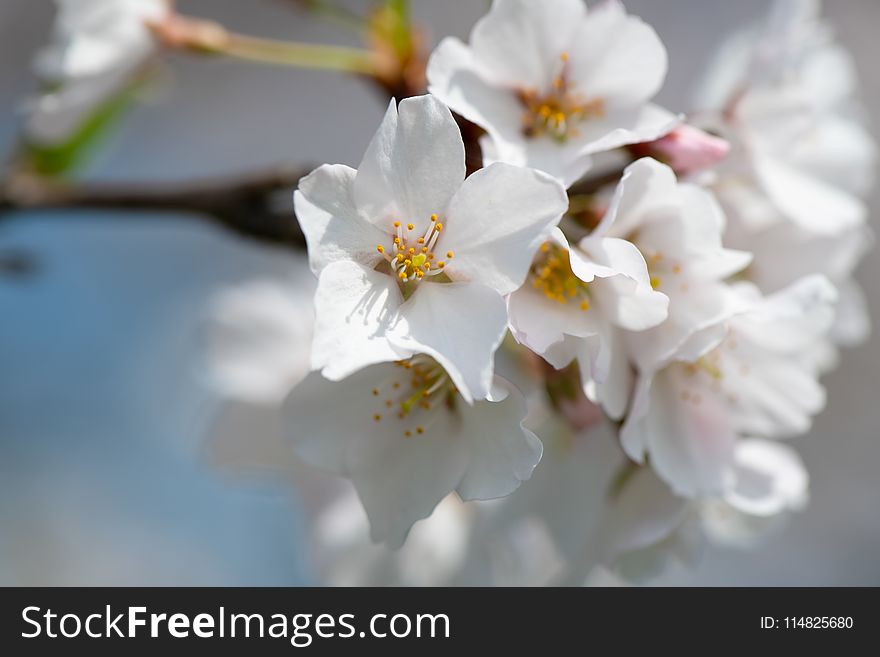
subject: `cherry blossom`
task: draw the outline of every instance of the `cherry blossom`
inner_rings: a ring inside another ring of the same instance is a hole
[[[542,445],[535,435],[523,426],[527,405],[520,392],[496,376],[489,398],[468,405],[440,363],[422,354],[408,360],[369,366],[336,383],[313,372],[286,399],[287,432],[299,455],[308,463],[351,479],[370,519],[372,538],[395,547],[402,545],[413,522],[428,516],[440,500],[453,490],[464,500],[495,498],[510,494],[528,477],[541,457]]]
[[[417,353],[427,353],[442,363],[466,400],[485,398],[491,385],[493,356],[508,324],[504,296],[518,288],[526,277],[533,256],[568,207],[564,188],[547,174],[498,162],[465,178],[464,146],[451,112],[434,97],[422,96],[391,104],[357,171],[343,165],[323,166],[302,180],[295,196],[296,212],[307,238],[312,269],[320,277],[316,297],[316,327],[311,364],[336,381],[370,364],[408,358]]]
[[[800,281],[764,299],[752,285],[738,285],[736,295],[746,297],[745,310],[722,323],[724,334],[713,343],[704,344],[700,352],[673,359],[665,366],[641,374],[634,395],[633,404],[621,432],[622,445],[631,458],[642,463],[649,454],[652,468],[680,495],[718,494],[723,490],[739,436],[780,438],[797,435],[809,429],[811,418],[824,407],[825,393],[818,381],[818,370],[804,352],[831,327],[836,292],[825,278],[817,275]]]
[[[488,136],[481,141],[485,162],[501,161],[541,169],[571,185],[592,166],[592,155],[628,144],[651,141],[670,131],[679,119],[650,101],[663,84],[667,69],[667,54],[655,31],[639,19],[626,14],[622,5],[614,0],[599,4],[588,13],[583,0],[495,0],[488,14],[476,22],[467,45],[452,37],[442,40],[428,63],[429,90],[455,111],[486,130]]]

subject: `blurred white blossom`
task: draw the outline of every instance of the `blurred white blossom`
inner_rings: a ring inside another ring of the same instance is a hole
[[[369,516],[373,538],[399,548],[414,522],[429,515],[442,498],[454,489],[463,500],[495,498],[510,494],[528,477],[541,457],[542,445],[535,435],[523,426],[527,404],[519,391],[496,376],[488,399],[467,404],[449,376],[437,362],[426,356],[417,356],[409,360],[369,366],[336,383],[314,372],[295,388],[286,401],[287,433],[302,459],[327,471],[351,478]]]
[[[46,91],[29,103],[26,129],[29,138],[40,144],[59,144],[70,139],[101,106],[121,90],[134,73],[143,65],[156,49],[156,42],[147,24],[160,21],[171,12],[171,0],[55,0],[58,10],[51,42],[36,58],[35,65],[38,76],[46,85]]]

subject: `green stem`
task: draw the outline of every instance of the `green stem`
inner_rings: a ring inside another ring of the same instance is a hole
[[[233,34],[217,51],[221,54],[251,61],[304,68],[341,71],[375,76],[381,74],[382,67],[374,54],[366,50],[355,48],[300,43],[258,38]]]

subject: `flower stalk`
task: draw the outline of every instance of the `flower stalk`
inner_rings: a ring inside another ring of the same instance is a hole
[[[157,38],[167,47],[209,54],[221,55],[259,63],[322,70],[331,70],[377,77],[387,77],[393,64],[378,53],[365,49],[268,39],[233,33],[218,23],[178,15],[174,15],[150,26]]]

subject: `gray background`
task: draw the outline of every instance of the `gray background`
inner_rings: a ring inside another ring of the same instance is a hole
[[[0,583],[307,583],[298,561],[302,537],[297,531],[298,513],[285,488],[270,481],[228,481],[199,462],[199,438],[217,403],[193,375],[199,314],[209,293],[222,285],[264,272],[285,272],[284,254],[238,241],[191,218],[163,222],[147,216],[107,222],[83,212],[60,219],[31,215],[0,223],[0,250],[14,248],[33,253],[39,267],[36,277],[0,282]],[[166,179],[233,172],[284,161],[357,163],[385,107],[375,93],[362,83],[332,74],[272,68],[180,55],[85,173],[95,179]],[[812,504],[757,553],[709,549],[696,570],[670,572],[660,583],[736,585],[880,585],[880,476],[879,405],[880,355],[877,333],[868,344],[844,353],[841,368],[827,379],[830,401],[811,433],[796,442],[812,474]],[[721,36],[758,16],[768,5],[762,0],[630,0],[626,6],[655,26],[670,51],[670,73],[660,100],[673,110],[687,110],[687,93]],[[28,61],[47,37],[52,14],[50,1],[4,0],[0,7],[0,148],[7,153],[15,133],[18,103],[33,86]],[[342,29],[289,11],[286,0],[192,0],[179,3],[188,14],[212,16],[242,32],[320,42],[353,41]],[[880,1],[834,0],[825,9],[839,36],[855,54],[871,116],[880,112],[876,67]],[[418,1],[414,5],[434,41],[449,33],[464,37],[485,8],[484,0]],[[880,261],[875,251],[858,271],[878,325]]]

